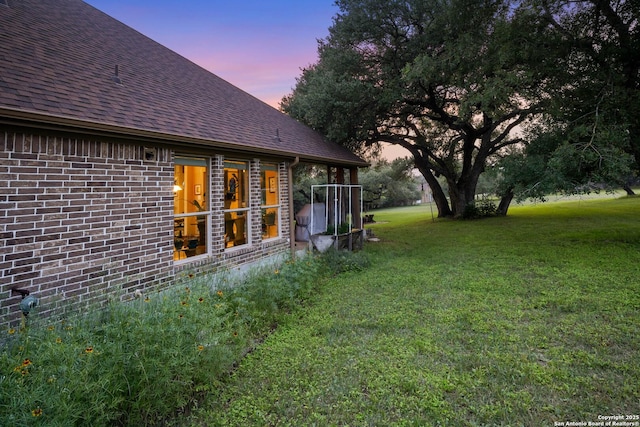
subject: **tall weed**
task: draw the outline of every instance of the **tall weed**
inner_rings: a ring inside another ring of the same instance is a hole
[[[195,406],[203,394],[221,387],[235,363],[286,315],[309,299],[318,285],[330,275],[326,259],[310,256],[296,262],[290,261],[274,269],[265,269],[234,281],[223,275],[187,276],[170,290],[146,295],[127,303],[112,301],[107,306],[74,318],[56,321],[32,316],[24,326],[5,331],[0,339],[4,343],[0,356],[0,426],[38,425],[161,425],[177,414]]]

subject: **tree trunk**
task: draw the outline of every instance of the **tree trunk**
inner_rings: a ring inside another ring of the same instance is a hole
[[[473,195],[469,195],[468,188],[464,188],[455,193],[455,198],[452,193],[451,200],[453,215],[454,218],[462,218],[468,205],[475,204],[475,192]],[[472,184],[466,183],[465,185],[468,186]]]
[[[453,213],[453,218],[461,218],[469,201],[466,200],[466,192],[463,187],[461,190],[459,185],[451,184],[450,183],[449,192],[451,200],[451,205]]]
[[[635,193],[632,188],[631,188],[629,183],[628,182],[623,185],[623,188],[626,192],[628,196],[632,196],[636,194]]]
[[[507,212],[511,202],[514,197],[513,188],[509,188],[502,197],[496,212],[498,215],[505,216],[507,215]]]
[[[431,177],[424,176],[432,192],[432,195],[437,207],[438,211],[438,216],[439,218],[452,216],[452,212],[449,206],[449,202],[445,194],[436,178],[430,173],[428,174]]]
[[[473,167],[468,173],[464,173],[458,180],[457,183],[453,182],[449,182],[449,191],[454,218],[462,218],[468,205],[475,203],[476,190],[479,176],[482,171],[482,169]]]
[[[422,159],[414,156],[416,166],[427,182],[431,190],[433,198],[438,210],[438,216],[439,218],[452,216],[452,212],[449,206],[448,200],[440,184],[426,163]]]

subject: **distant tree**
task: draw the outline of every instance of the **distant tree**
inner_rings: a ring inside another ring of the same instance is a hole
[[[520,200],[531,198],[542,200],[551,193],[575,194],[614,188],[627,185],[629,177],[633,175],[632,164],[632,157],[619,146],[620,142],[626,139],[624,135],[611,134],[607,138],[603,129],[592,135],[585,134],[586,130],[582,126],[564,130],[557,126],[554,131],[543,131],[522,149],[516,150],[501,160],[498,164],[500,184],[498,192],[501,194],[510,193]]]
[[[414,169],[413,160],[406,158],[400,158],[392,161],[381,159],[375,160],[372,167],[361,170],[359,174],[359,183],[363,188],[363,201],[365,210],[383,207],[403,206],[411,204],[420,198],[419,183],[412,173]],[[327,183],[326,168],[310,164],[298,165],[294,170],[294,208],[297,213],[305,204],[311,203],[311,191],[312,185],[322,185]],[[313,196],[318,200],[323,197],[320,193]]]
[[[440,216],[461,217],[466,206],[473,203],[480,174],[510,147],[521,143],[522,139],[513,131],[542,112],[548,100],[547,86],[553,83],[552,64],[557,59],[548,57],[546,46],[554,35],[539,19],[530,19],[531,9],[514,7],[520,2],[489,0],[410,0],[400,1],[378,0],[338,0],[340,12],[331,28],[329,37],[319,44],[319,62],[303,71],[292,94],[284,99],[281,106],[284,111],[334,140],[360,153],[383,142],[402,146],[410,152],[417,168],[430,186]],[[437,177],[444,177],[450,201]]]
[[[502,164],[505,174],[504,189],[511,187],[518,197],[542,197],[552,191],[570,192],[587,191],[594,185],[622,186],[629,194],[633,193],[628,182],[640,168],[640,2],[620,0],[588,0],[578,1],[556,0],[529,0],[523,5],[532,11],[531,16],[555,35],[555,43],[546,50],[556,61],[555,80],[549,91],[550,104],[544,121],[539,122],[526,148],[505,159]]]
[[[375,165],[368,169],[362,170],[359,177],[359,182],[363,187],[363,200],[366,210],[384,207],[391,207],[411,205],[420,198],[420,185],[416,178],[411,174],[414,169],[413,160],[408,158],[399,158],[390,162],[383,159],[378,161]]]
[[[294,168],[293,183],[294,209],[296,213],[305,205],[311,202],[311,185],[318,185],[327,184],[327,171],[325,167],[320,167],[316,165],[308,164],[301,164]]]

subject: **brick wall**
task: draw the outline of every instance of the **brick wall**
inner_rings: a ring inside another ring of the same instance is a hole
[[[110,298],[131,295],[134,290],[161,286],[172,273],[173,173],[171,153],[168,149],[155,148],[145,151],[146,147],[116,142],[105,142],[56,136],[46,136],[0,131],[0,322],[5,323],[19,319],[19,294],[12,292],[11,287],[27,289],[40,299],[39,312],[48,315],[62,315],[90,304],[103,302]]]
[[[40,300],[39,313],[45,316],[63,316],[93,304],[99,305],[112,298],[131,299],[136,289],[143,292],[169,286],[181,271],[208,271],[221,268],[242,268],[266,259],[286,256],[289,252],[287,163],[279,164],[282,237],[264,242],[261,238],[260,178],[260,159],[251,160],[251,241],[249,245],[228,249],[224,248],[224,187],[223,178],[224,156],[210,153],[210,173],[212,213],[211,220],[211,253],[187,263],[173,263],[173,214],[174,152],[167,148],[147,147],[115,141],[82,140],[70,137],[27,134],[0,130],[0,325],[20,320],[20,295],[10,290],[15,287],[28,290]]]

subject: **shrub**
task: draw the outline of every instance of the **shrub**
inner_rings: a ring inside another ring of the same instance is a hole
[[[225,276],[187,276],[170,290],[143,296],[129,303],[113,301],[104,308],[67,320],[38,319],[37,314],[22,327],[6,331],[0,358],[0,425],[30,425],[39,422],[49,425],[78,425],[90,421],[92,425],[157,425],[196,404],[202,393],[216,389],[222,385],[226,375],[246,352],[285,315],[306,301],[324,278],[335,272],[325,268],[334,262],[310,256],[297,262],[287,262],[276,269],[265,269],[234,282]],[[341,270],[351,263],[346,255],[340,255]]]
[[[466,205],[462,215],[463,219],[478,219],[488,217],[495,216],[497,212],[497,208],[494,203],[488,200],[482,200],[476,204],[476,202],[470,203]]]
[[[486,217],[495,216],[497,212],[497,208],[495,204],[492,202],[488,200],[482,200],[479,205],[479,212],[481,217]]]

